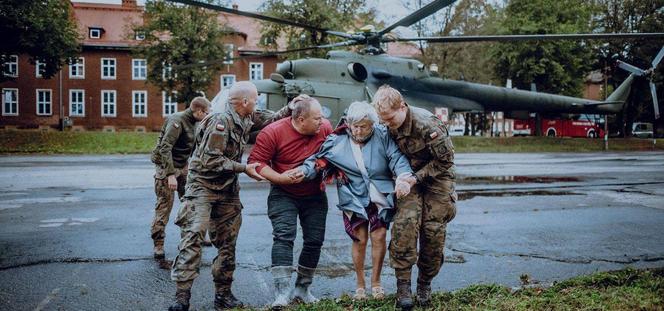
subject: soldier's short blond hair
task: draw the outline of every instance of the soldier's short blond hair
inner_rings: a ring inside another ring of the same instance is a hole
[[[387,111],[395,110],[401,107],[402,103],[404,102],[403,97],[399,91],[395,89],[388,85],[383,85],[375,92],[372,103],[375,108],[379,113]]]
[[[204,111],[208,109],[211,105],[211,103],[204,97],[202,97],[198,96],[200,97],[196,97],[191,101],[190,105],[190,108],[194,111],[199,111],[203,110]]]

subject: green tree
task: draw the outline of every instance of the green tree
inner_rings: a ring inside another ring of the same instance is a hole
[[[177,92],[177,102],[184,102],[188,105],[192,99],[208,89],[214,77],[224,64],[217,62],[203,66],[177,67],[185,65],[199,64],[206,61],[224,59],[225,55],[222,40],[228,29],[219,24],[217,12],[193,6],[185,6],[163,1],[149,0],[145,2],[144,25],[133,25],[133,31],[144,34],[145,38],[135,49],[135,53],[147,59],[149,69],[147,78],[148,82],[167,92]]]
[[[446,44],[434,43],[421,46],[422,53],[421,60],[426,64],[437,64],[441,76],[456,79],[460,79],[472,82],[497,84],[501,82],[490,68],[495,67],[495,61],[491,54],[487,52],[493,44],[485,42],[477,43],[450,43]],[[419,23],[415,28],[419,36],[482,35],[495,34],[499,18],[500,8],[493,5],[487,0],[460,0],[452,7],[446,9],[435,15],[427,22]]]
[[[33,65],[37,60],[44,64],[42,76],[48,79],[58,72],[62,66],[78,55],[80,51],[79,36],[69,1],[59,0],[26,1],[22,0],[2,0],[0,4],[0,35],[2,43],[0,45],[0,63],[6,63],[10,54],[28,54]],[[0,70],[0,81],[8,79],[3,70]]]
[[[581,96],[584,78],[591,68],[595,61],[591,47],[587,42],[557,40],[559,41],[536,41],[503,43],[497,44],[493,50],[497,63],[495,67],[496,74],[503,80],[511,77],[514,86],[520,89],[530,89],[530,84],[535,82],[538,91],[575,96]],[[506,7],[504,17],[500,23],[499,34],[542,34],[565,33],[584,33],[591,32],[592,28],[593,6],[591,2],[582,0],[511,0]]]
[[[367,8],[365,0],[268,0],[258,9],[264,14],[304,24],[337,31],[354,31],[365,24],[373,24],[374,12]],[[319,32],[281,24],[268,22],[263,22],[262,37],[261,41],[264,46],[273,49],[277,49],[278,38],[286,38],[286,48],[293,49],[324,44],[341,41],[345,39]],[[307,55],[318,57],[325,55],[326,51],[322,50],[309,51]]]
[[[664,27],[664,0],[597,0],[597,27],[603,31],[610,32],[661,32]],[[621,60],[644,69],[650,68],[652,60],[664,44],[664,39],[632,39],[619,41],[615,40],[599,46],[596,50],[596,57],[600,60],[595,68],[604,71],[608,77],[608,82],[613,90],[625,80],[630,73],[612,65],[616,56]],[[631,93],[624,111],[610,124],[612,133],[618,132],[629,135],[631,131],[632,123],[636,120],[652,122],[660,128],[664,127],[664,119],[654,121],[654,113],[650,89],[647,79],[637,79],[633,84]],[[654,80],[656,84],[658,97],[660,103],[664,102],[664,61],[656,68]]]

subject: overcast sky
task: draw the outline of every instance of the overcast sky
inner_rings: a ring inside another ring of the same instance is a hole
[[[403,0],[367,0],[370,7],[376,7],[379,14],[379,18],[388,22],[394,22],[410,13],[410,11],[407,11],[402,4]],[[245,11],[257,11],[258,8],[265,0],[248,0],[236,1],[238,0],[230,2],[241,3],[238,9]],[[120,4],[122,0],[72,0],[72,2],[113,3]],[[399,26],[396,30],[402,35],[407,36],[414,35],[414,32]],[[143,5],[146,0],[137,0],[139,5]],[[379,1],[381,5],[378,5]]]

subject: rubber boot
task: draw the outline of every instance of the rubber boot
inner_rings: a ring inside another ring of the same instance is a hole
[[[293,299],[301,300],[305,303],[314,303],[320,301],[310,293],[310,285],[312,284],[315,268],[310,268],[302,266],[298,266],[297,275],[295,286],[293,293]]]
[[[154,242],[153,255],[155,259],[165,259],[164,245],[164,241],[162,240],[154,240]]]
[[[189,311],[191,292],[191,288],[192,282],[177,282],[177,286],[175,298],[175,303],[169,307],[169,311]]]
[[[413,303],[411,289],[411,280],[397,280],[397,297],[396,307],[401,310],[411,310],[413,307]]]
[[[418,279],[417,286],[417,301],[420,307],[426,307],[430,306],[431,302],[431,286],[430,282],[423,282],[419,280]]]
[[[291,266],[274,266],[271,270],[273,276],[275,289],[275,299],[271,306],[273,310],[280,310],[288,305],[289,301],[290,293],[290,282],[293,270]]]

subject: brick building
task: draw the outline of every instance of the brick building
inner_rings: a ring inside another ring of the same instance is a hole
[[[2,91],[2,110],[0,116],[0,129],[59,129],[62,118],[72,120],[74,130],[143,131],[158,131],[167,115],[185,108],[184,103],[177,103],[146,81],[147,69],[146,61],[131,54],[131,47],[137,44],[141,37],[130,32],[131,24],[141,22],[143,7],[137,5],[135,0],[123,0],[121,4],[71,3],[80,33],[83,37],[81,54],[78,63],[66,66],[51,79],[40,78],[37,68],[39,64],[30,64],[28,55],[12,55],[10,62],[4,64],[3,69],[13,75],[16,79],[0,83]],[[262,79],[276,68],[277,57],[266,57],[236,60],[224,65],[205,94],[211,99],[223,87],[239,80]],[[260,35],[260,23],[249,18],[221,13],[218,20],[235,30],[225,37],[225,47],[233,52],[234,57],[261,50],[258,46]]]

